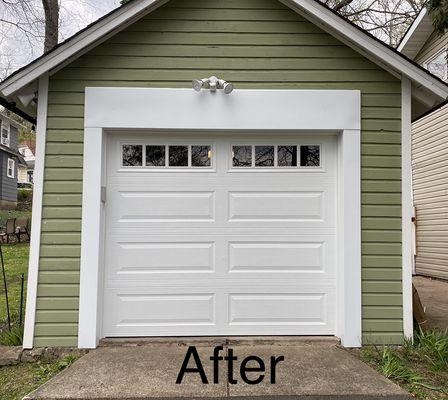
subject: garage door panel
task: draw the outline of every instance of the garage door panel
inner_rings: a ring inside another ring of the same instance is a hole
[[[175,325],[190,329],[194,327],[207,325],[216,326],[215,315],[215,294],[211,293],[175,293],[171,294],[161,293],[148,293],[144,292],[119,290],[115,289],[110,291],[106,299],[107,303],[114,309],[114,313],[106,313],[108,319],[104,322],[106,327],[105,335],[121,331],[127,332],[131,335],[136,327],[147,329],[159,326],[167,327]]]
[[[139,191],[135,189],[123,191],[114,186],[109,188],[111,193],[107,198],[116,205],[111,211],[109,216],[110,228],[119,227],[123,229],[129,226],[133,229],[140,226],[149,227],[160,227],[173,226],[181,228],[187,226],[202,226],[209,227],[213,222],[213,228],[229,227],[262,228],[269,226],[288,227],[335,227],[335,185],[321,185],[315,190],[292,191],[288,188],[271,188],[269,192],[252,190],[240,191],[232,191],[219,188],[207,191],[191,187],[189,192],[176,190],[170,191]]]
[[[282,235],[281,231],[276,232],[271,230],[262,238],[249,230],[241,235],[236,235],[223,230],[221,235],[200,235],[192,229],[188,234],[178,236],[157,234],[143,237],[134,233],[130,235],[119,234],[110,236],[112,251],[106,255],[107,279],[139,280],[148,275],[155,277],[161,276],[165,279],[178,279],[190,276],[194,279],[212,274],[217,277],[229,277],[236,275],[240,278],[254,279],[260,276],[276,279],[282,279],[286,276],[304,275],[318,279],[336,276],[332,256],[335,252],[335,244],[334,235],[298,235]]]
[[[136,275],[143,274],[213,272],[215,268],[215,243],[206,241],[190,242],[181,242],[177,241],[169,242],[125,242],[121,241],[116,243],[116,251],[113,256],[113,259],[108,258],[108,262],[113,264],[111,271],[119,275],[128,274]]]
[[[282,285],[272,285],[266,283],[240,293],[236,287],[231,293],[222,287],[204,289],[204,287],[192,285],[186,294],[185,287],[142,288],[109,290],[105,300],[114,309],[115,313],[106,313],[104,336],[147,336],[149,331],[152,336],[177,335],[218,335],[225,331],[228,335],[279,334],[334,334],[335,317],[331,310],[335,300],[334,292],[327,288],[321,291],[307,287],[285,289]]]
[[[229,197],[228,201],[229,207],[229,222],[244,220],[246,222],[259,221],[268,222],[272,220],[294,221],[309,220],[309,219],[323,221],[323,192],[305,192],[295,191],[283,192],[272,190],[268,192],[258,192],[254,191],[240,192],[229,192]]]
[[[230,325],[244,325],[248,326],[261,325],[325,325],[328,323],[327,316],[327,301],[325,293],[319,293],[295,294],[281,292],[269,294],[263,293],[259,293],[249,294],[245,293],[229,294]]]
[[[215,203],[214,192],[210,191],[152,191],[144,191],[140,189],[139,191],[116,191],[115,198],[110,199],[119,205],[116,209],[116,213],[111,215],[112,219],[118,222],[124,223],[129,222],[133,223],[159,221],[160,222],[170,221],[181,222],[188,222],[193,220],[200,221],[214,221],[214,205]]]
[[[324,263],[324,242],[316,242],[273,242],[260,241],[256,242],[229,242],[229,260],[228,264],[230,273],[252,273],[256,274],[263,273],[322,272],[325,270]]]

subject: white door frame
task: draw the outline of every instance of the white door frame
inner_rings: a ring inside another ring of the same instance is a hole
[[[86,88],[85,98],[83,186],[80,291],[78,342],[79,348],[96,348],[102,336],[102,320],[103,270],[102,265],[104,246],[104,187],[106,183],[106,133],[111,130],[166,130],[184,132],[205,130],[222,132],[255,131],[301,132],[309,134],[327,132],[339,133],[338,146],[339,166],[338,170],[337,261],[337,300],[336,333],[345,347],[360,347],[362,338],[361,303],[361,182],[360,163],[361,95],[359,91],[334,90],[236,90],[229,96],[220,91],[213,93],[205,90],[199,93],[189,89],[103,88]]]

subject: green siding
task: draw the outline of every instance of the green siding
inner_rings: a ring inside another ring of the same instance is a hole
[[[41,251],[35,338],[35,346],[76,345],[78,300],[82,180],[84,91],[86,86],[167,87],[191,87],[191,79],[217,75],[235,83],[238,88],[281,89],[352,89],[362,91],[362,218],[363,338],[365,343],[400,343],[402,339],[401,250],[401,82],[275,0],[175,0],[142,19],[58,72],[50,80]]]

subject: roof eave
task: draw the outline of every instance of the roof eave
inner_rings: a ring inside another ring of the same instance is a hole
[[[431,19],[425,6],[424,7],[409,28],[397,47],[397,50],[401,52],[409,58],[414,59],[434,31]]]

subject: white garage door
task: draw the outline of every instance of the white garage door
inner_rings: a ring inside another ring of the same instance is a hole
[[[273,135],[139,134],[110,134],[108,141],[105,262],[103,316],[103,336],[274,335],[335,334],[336,305],[336,189],[337,163],[336,140],[334,136]]]

